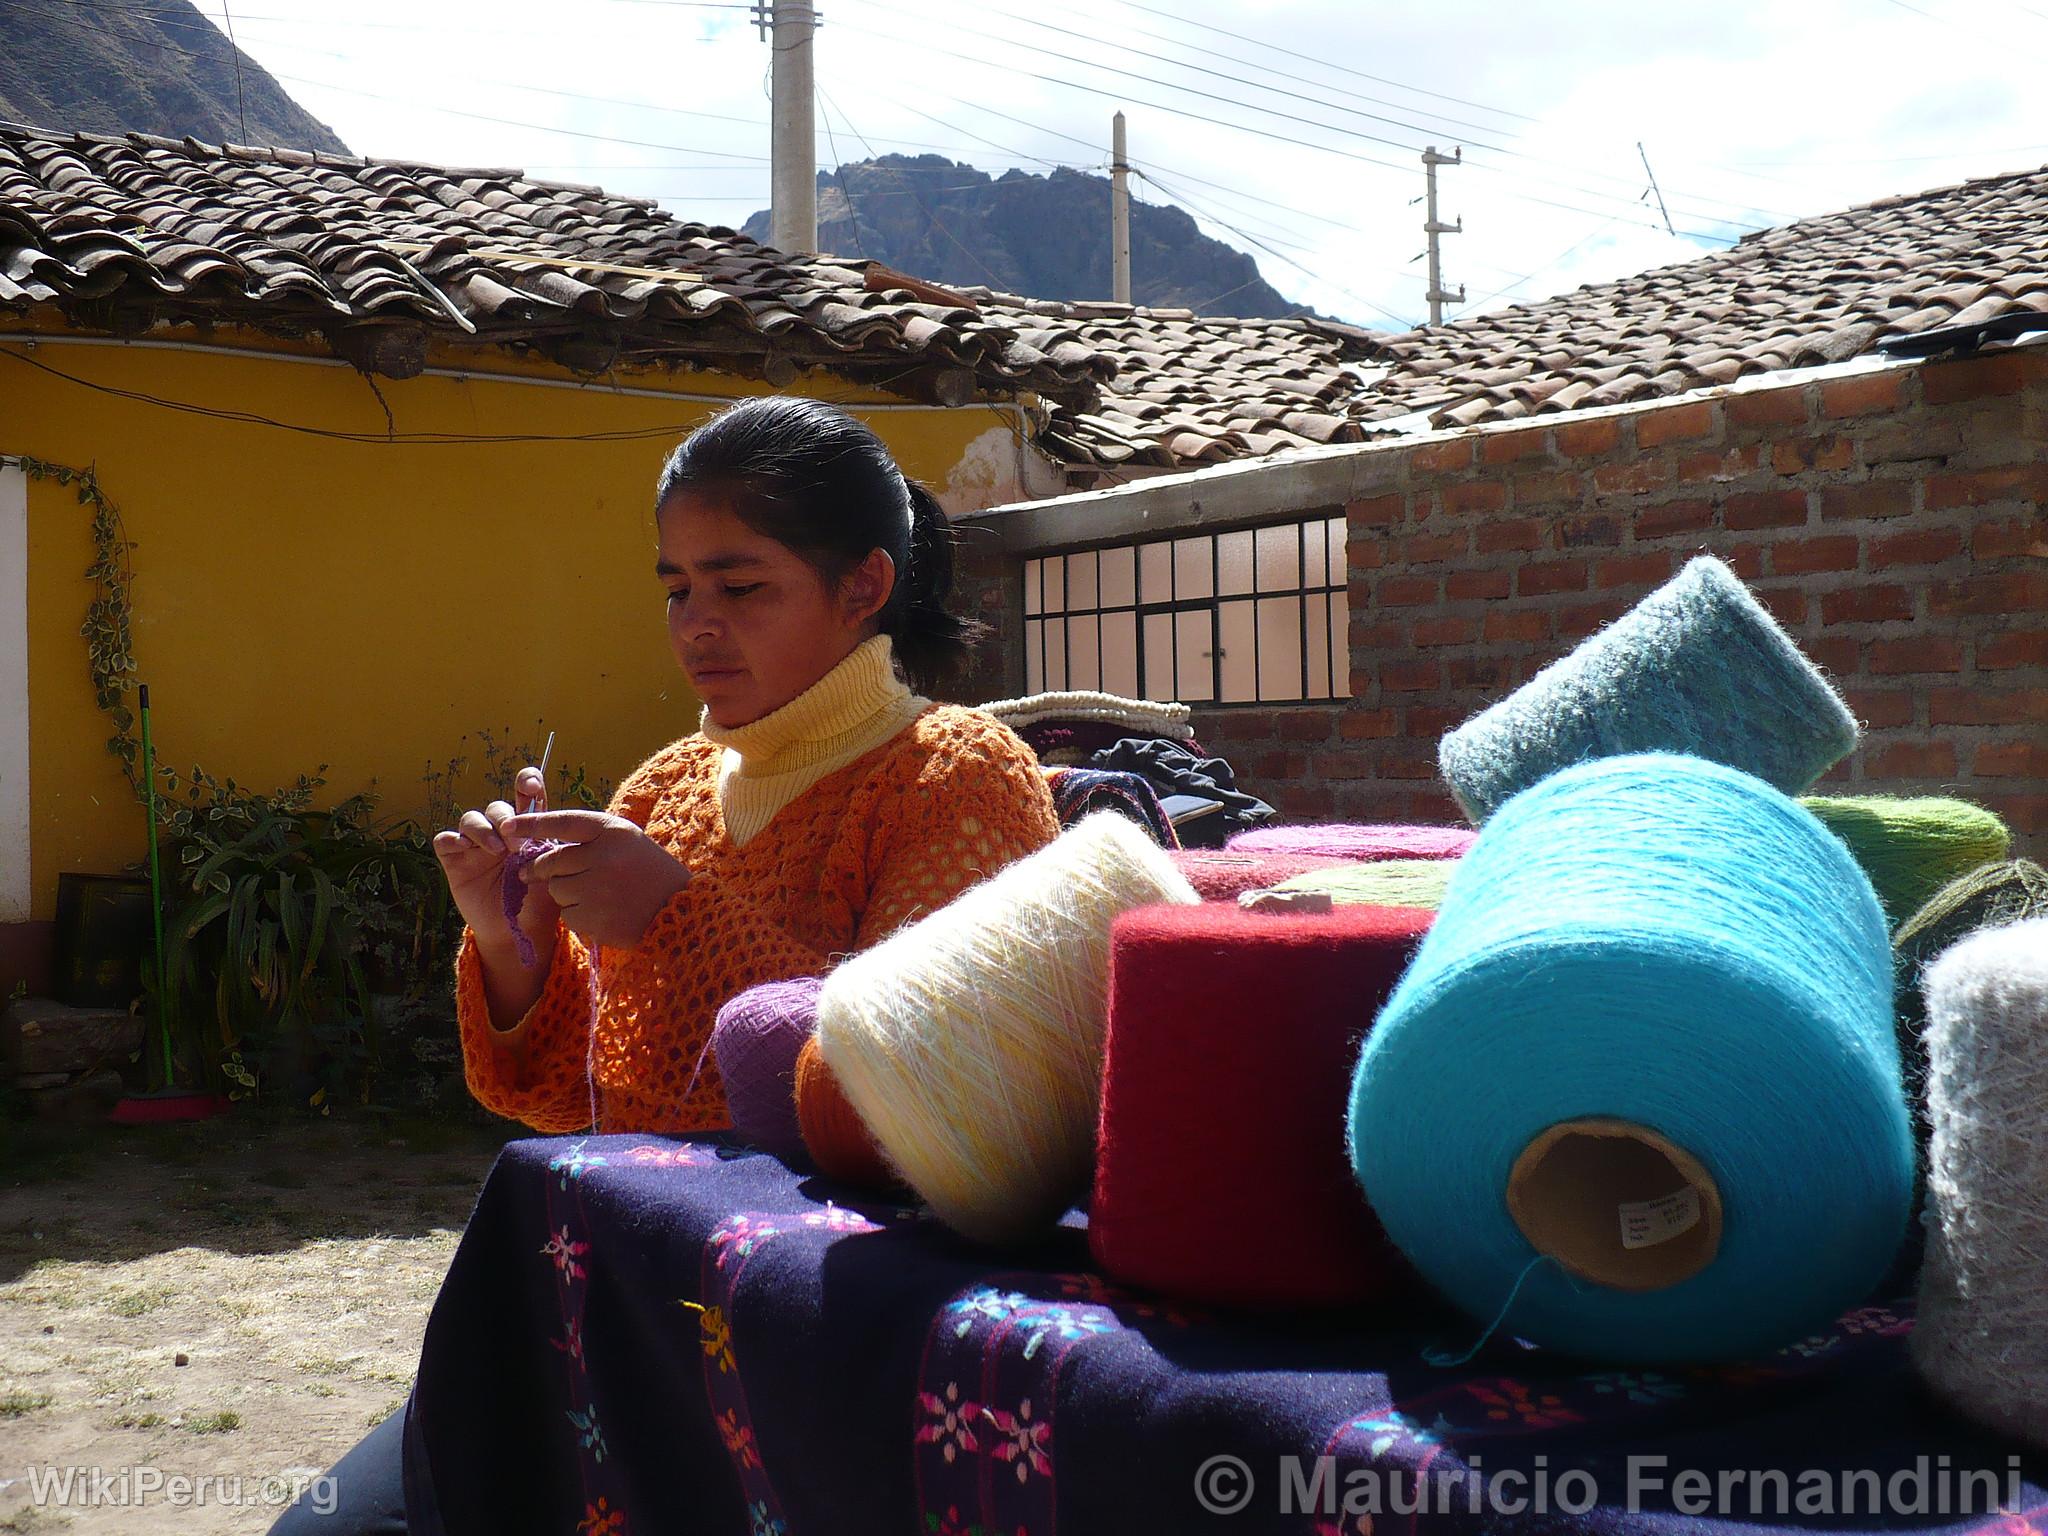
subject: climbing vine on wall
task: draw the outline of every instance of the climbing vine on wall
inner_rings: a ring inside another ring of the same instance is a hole
[[[100,488],[94,470],[53,463],[26,456],[0,456],[0,464],[18,467],[30,480],[45,480],[73,488],[79,503],[90,509],[94,559],[85,573],[95,586],[80,633],[85,640],[95,701],[114,727],[106,748],[119,760],[132,789],[141,796],[140,746],[135,717],[127,703],[127,693],[135,685],[136,667],[132,651],[131,548],[117,508]]]

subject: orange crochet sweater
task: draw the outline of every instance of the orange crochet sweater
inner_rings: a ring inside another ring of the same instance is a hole
[[[820,779],[780,809],[762,832],[736,847],[726,833],[718,793],[722,749],[699,735],[661,750],[619,787],[610,810],[640,825],[692,871],[690,883],[661,909],[635,948],[600,948],[594,990],[589,948],[565,930],[558,940],[543,993],[518,1026],[501,1034],[490,1023],[475,939],[466,933],[457,959],[457,1007],[469,1088],[485,1107],[548,1133],[591,1125],[593,1087],[604,1131],[686,1131],[729,1125],[722,1085],[706,1043],[721,1004],[753,984],[825,973],[839,956],[872,946],[902,924],[943,906],[964,889],[1053,839],[1058,825],[1034,754],[1006,727],[978,711],[934,704],[881,746]]]

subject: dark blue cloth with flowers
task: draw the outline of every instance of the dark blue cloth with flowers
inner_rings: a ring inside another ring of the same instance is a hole
[[[623,1136],[515,1141],[496,1162],[432,1314],[405,1428],[408,1514],[416,1536],[550,1532],[565,1536],[1172,1536],[1182,1533],[1592,1532],[1936,1531],[2048,1536],[2048,1466],[1942,1411],[1918,1386],[1906,1359],[1910,1304],[1867,1305],[1771,1357],[1733,1366],[1619,1369],[1566,1359],[1499,1337],[1459,1367],[1430,1366],[1424,1352],[1469,1344],[1475,1328],[1427,1300],[1282,1318],[1208,1313],[1107,1282],[1090,1265],[1079,1212],[1039,1247],[996,1255],[967,1245],[914,1208],[866,1199],[721,1137]],[[1216,1240],[1259,1244],[1286,1265],[1288,1233],[1233,1229]]]

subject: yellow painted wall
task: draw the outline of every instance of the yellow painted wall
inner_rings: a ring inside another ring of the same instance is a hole
[[[376,381],[402,432],[558,434],[660,429],[648,440],[434,445],[348,442],[184,413],[95,391],[0,356],[0,452],[95,468],[134,545],[134,653],[151,695],[158,756],[268,790],[326,762],[329,799],[376,784],[387,814],[424,811],[423,767],[475,748],[481,728],[534,743],[555,729],[555,758],[615,782],[656,747],[695,728],[696,707],[667,650],[659,589],[652,575],[651,487],[668,448],[716,404],[478,376]],[[32,481],[28,513],[33,918],[51,917],[58,871],[115,872],[145,852],[142,816],[104,744],[110,732],[91,695],[79,626],[89,597],[89,519],[69,489]],[[351,369],[270,355],[44,342],[27,355],[88,383],[352,433],[384,433],[387,419],[368,383]],[[910,474],[942,487],[962,462],[989,457],[989,432],[1012,421],[989,407],[859,410],[887,399],[817,375],[792,387],[842,402],[873,424]],[[719,374],[684,374],[632,381],[696,394],[757,393],[766,387]],[[17,333],[0,336],[0,354],[26,351]]]

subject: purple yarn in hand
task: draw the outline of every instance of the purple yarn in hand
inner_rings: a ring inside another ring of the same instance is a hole
[[[1477,834],[1465,827],[1414,824],[1357,825],[1334,824],[1270,827],[1239,833],[1225,844],[1230,852],[1329,857],[1358,862],[1398,859],[1454,859],[1462,857],[1475,840]]]
[[[513,937],[516,952],[523,966],[531,967],[537,962],[537,949],[518,921],[530,888],[522,878],[524,871],[543,855],[565,845],[553,840],[527,841],[521,849],[508,855],[501,875],[501,897],[503,910]]]
[[[757,985],[731,999],[720,1010],[710,1038],[725,1090],[732,1126],[746,1141],[787,1161],[806,1156],[795,1105],[795,1072],[798,1055],[814,1031],[822,978],[812,977]]]

